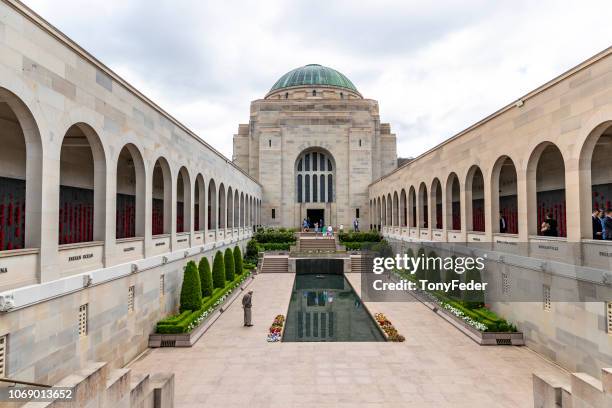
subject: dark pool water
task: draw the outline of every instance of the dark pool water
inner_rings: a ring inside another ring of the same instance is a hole
[[[288,342],[323,342],[344,341],[349,342],[372,341],[385,341],[374,320],[365,309],[361,301],[344,276],[340,274],[298,274],[295,279],[288,311],[283,341]]]

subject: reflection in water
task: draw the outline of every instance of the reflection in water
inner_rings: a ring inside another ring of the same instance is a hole
[[[289,307],[283,341],[315,342],[322,341],[385,341],[375,323],[367,311],[363,308],[360,300],[343,275],[334,274],[318,275],[297,275],[296,277]]]

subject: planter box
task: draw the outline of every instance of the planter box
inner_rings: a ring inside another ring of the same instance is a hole
[[[425,299],[424,297],[417,293],[411,292],[419,301],[441,317],[446,320],[462,332],[471,339],[480,345],[486,346],[505,345],[521,346],[525,345],[523,334],[522,332],[482,332],[478,330],[436,303]]]
[[[458,329],[471,339],[480,345],[503,345],[524,346],[525,342],[522,332],[481,332],[461,319],[442,307],[437,303],[431,301],[416,291],[409,291],[410,294],[439,316],[447,321]],[[398,276],[392,275],[394,281],[398,280]]]
[[[165,347],[192,347],[199,339],[214,323],[221,315],[240,295],[244,289],[254,280],[254,274],[252,274],[238,287],[234,289],[222,304],[217,307],[211,314],[189,333],[169,334],[162,334],[154,333],[149,335],[149,339],[148,346],[152,348]]]

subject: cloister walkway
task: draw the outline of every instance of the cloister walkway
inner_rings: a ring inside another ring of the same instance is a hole
[[[175,406],[180,407],[301,408],[324,407],[352,408],[409,407],[533,407],[531,373],[535,371],[555,376],[568,375],[525,347],[481,347],[419,303],[369,303],[368,307],[374,312],[384,312],[406,338],[405,343],[266,343],[266,333],[275,315],[286,313],[294,278],[294,274],[266,274],[257,276],[251,287],[254,291],[253,308],[254,328],[242,327],[242,310],[239,302],[235,302],[193,348],[168,348],[154,349],[132,365],[134,372],[162,370],[175,372]],[[358,289],[360,281],[358,274],[348,274],[351,283]]]

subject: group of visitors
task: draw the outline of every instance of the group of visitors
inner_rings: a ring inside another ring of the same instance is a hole
[[[593,240],[608,240],[612,241],[612,209],[609,208],[605,210],[595,208],[593,211],[592,216],[592,220]]]
[[[312,227],[315,233],[321,233],[325,236],[333,236],[333,228],[331,225],[325,226],[322,219],[318,222],[312,223],[309,218],[304,218],[302,224],[303,232],[309,232]],[[355,232],[359,232],[359,223],[358,219],[354,219],[353,224],[353,228]],[[344,227],[342,223],[339,227],[339,232],[342,233],[344,232]]]

